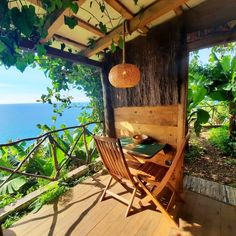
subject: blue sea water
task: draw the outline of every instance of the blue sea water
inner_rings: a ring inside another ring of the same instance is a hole
[[[15,140],[24,138],[33,137],[38,135],[43,132],[37,128],[36,124],[46,124],[49,126],[54,125],[59,128],[61,124],[65,124],[66,126],[70,126],[79,125],[79,123],[76,119],[82,111],[82,107],[88,104],[86,103],[76,103],[77,107],[72,108],[64,111],[63,115],[57,119],[55,124],[51,119],[53,115],[53,107],[48,104],[33,103],[31,104],[0,104],[0,144],[5,143],[9,140]]]

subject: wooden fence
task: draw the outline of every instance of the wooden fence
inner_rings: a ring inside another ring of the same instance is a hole
[[[73,126],[55,130],[50,131],[43,134],[37,137],[22,139],[17,141],[4,144],[0,144],[0,148],[5,147],[10,147],[18,145],[23,142],[35,142],[32,148],[19,164],[17,165],[15,169],[4,166],[0,166],[1,171],[9,172],[11,174],[0,184],[0,188],[11,179],[14,174],[17,174],[30,177],[51,180],[51,181],[58,180],[62,169],[69,160],[75,158],[80,159],[72,155],[77,146],[79,141],[83,138],[84,150],[85,148],[86,157],[85,164],[89,164],[91,162],[91,158],[95,151],[95,147],[92,151],[88,149],[89,144],[86,139],[87,135],[92,136],[93,134],[87,127],[90,125],[100,124],[103,122],[101,121],[97,122],[92,122],[77,126]],[[45,144],[50,145],[51,149],[54,166],[55,176],[51,177],[51,176],[42,175],[35,173],[28,173],[21,170],[22,166],[28,162],[35,152]],[[58,134],[60,132],[67,131],[69,130],[74,130],[79,132],[80,129],[80,134],[76,137],[70,145],[69,149],[67,151],[60,143],[58,137],[55,137],[55,134]],[[57,153],[57,149],[61,150],[64,154],[66,158],[64,159],[63,163],[58,163]]]

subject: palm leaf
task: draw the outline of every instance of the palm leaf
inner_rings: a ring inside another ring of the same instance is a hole
[[[3,185],[0,189],[0,194],[12,194],[17,192],[21,187],[27,183],[27,179],[25,177],[21,176],[19,177],[17,177],[9,181]]]

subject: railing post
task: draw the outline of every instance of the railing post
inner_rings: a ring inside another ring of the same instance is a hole
[[[49,137],[49,139],[52,149],[54,163],[54,167],[56,171],[56,175],[55,178],[58,179],[60,172],[58,161],[57,159],[56,146],[51,135],[47,136]]]
[[[83,134],[83,138],[86,154],[86,163],[89,164],[90,160],[89,152],[87,143],[86,138],[86,130],[84,126],[83,127],[83,132],[82,130]]]

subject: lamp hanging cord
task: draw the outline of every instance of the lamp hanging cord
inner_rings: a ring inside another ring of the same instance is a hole
[[[127,23],[126,19],[123,23],[123,64],[125,64],[125,35],[126,31],[125,33],[126,29],[126,23]]]

